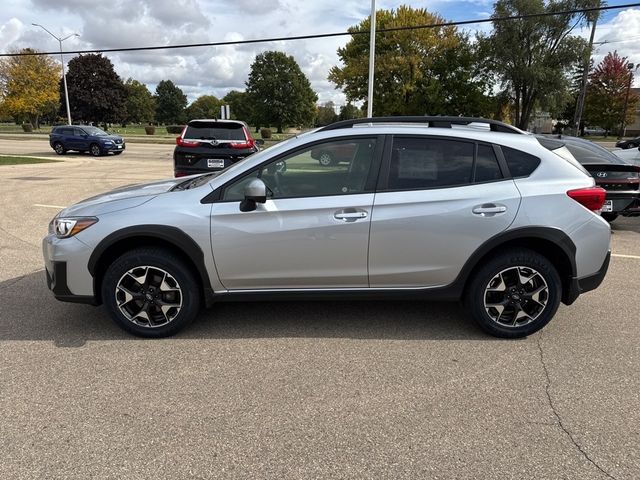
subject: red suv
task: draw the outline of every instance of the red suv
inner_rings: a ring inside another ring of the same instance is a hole
[[[253,139],[245,122],[230,120],[204,119],[190,121],[183,130],[180,136],[176,138],[176,146],[174,150],[174,176],[178,177],[221,170],[242,159],[258,151],[263,141]]]

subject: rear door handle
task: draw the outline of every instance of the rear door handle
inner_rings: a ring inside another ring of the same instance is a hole
[[[472,210],[473,213],[480,216],[494,216],[498,214],[503,213],[507,211],[507,207],[503,205],[497,205],[493,203],[487,203],[474,207]]]
[[[343,209],[345,210],[340,210],[334,213],[334,218],[338,220],[342,220],[345,222],[353,222],[360,219],[366,218],[368,215],[366,211],[353,209]]]

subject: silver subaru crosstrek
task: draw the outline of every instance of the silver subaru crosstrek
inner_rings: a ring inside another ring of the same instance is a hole
[[[136,335],[155,338],[174,334],[194,319],[202,306],[222,301],[359,298],[366,299],[404,298],[426,300],[462,300],[469,315],[487,332],[498,337],[524,337],[550,322],[561,302],[570,305],[581,293],[598,288],[606,273],[610,256],[610,228],[599,214],[606,195],[559,141],[538,138],[494,120],[453,117],[386,117],[339,122],[270,147],[222,171],[122,188],[80,202],[61,211],[52,221],[43,245],[48,285],[58,300],[104,305],[118,325]],[[311,152],[342,151],[344,161],[320,164]]]

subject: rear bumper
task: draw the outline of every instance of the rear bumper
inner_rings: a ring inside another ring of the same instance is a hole
[[[607,191],[606,200],[611,200],[613,205],[613,211],[604,213],[613,213],[625,216],[633,216],[640,215],[640,193],[636,192],[631,193],[627,192],[623,192]]]
[[[600,269],[596,273],[579,279],[577,278],[572,278],[568,290],[563,297],[563,303],[570,305],[577,299],[580,294],[594,290],[600,286],[606,275],[610,263],[611,251],[608,251],[604,261]]]

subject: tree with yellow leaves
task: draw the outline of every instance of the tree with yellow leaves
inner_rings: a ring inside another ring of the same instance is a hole
[[[19,121],[29,121],[35,128],[39,128],[39,120],[42,115],[54,112],[59,108],[59,97],[60,67],[54,60],[47,56],[41,55],[33,55],[36,51],[28,48],[19,51],[29,55],[10,57],[0,60],[0,112]]]

